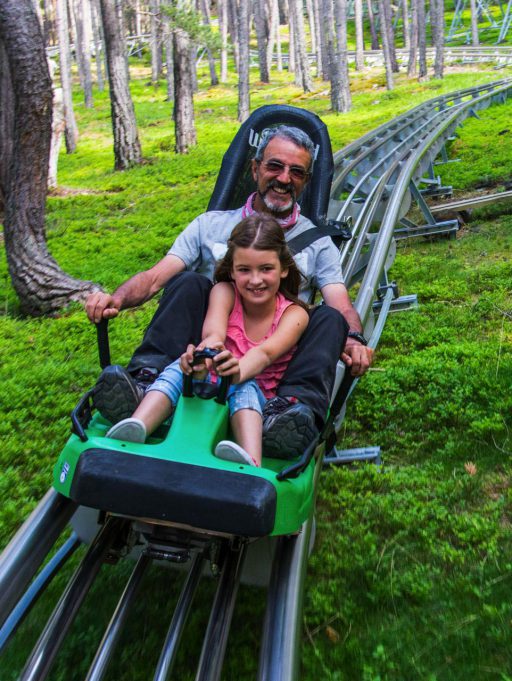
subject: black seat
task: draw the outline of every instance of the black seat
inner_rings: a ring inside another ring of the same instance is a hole
[[[323,224],[326,220],[329,198],[334,166],[330,139],[325,125],[317,115],[302,109],[286,105],[267,105],[255,110],[240,128],[224,156],[216,183],[207,210],[224,210],[238,208],[244,204],[248,196],[255,189],[251,173],[251,161],[254,156],[262,133],[265,129],[285,125],[299,128],[309,135],[316,147],[316,155],[313,175],[300,198],[301,213],[317,225]]]

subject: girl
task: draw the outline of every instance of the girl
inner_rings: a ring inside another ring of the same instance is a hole
[[[204,380],[208,368],[221,377],[231,376],[232,384],[227,395],[232,429],[236,442],[220,441],[215,450],[216,457],[260,467],[262,454],[262,409],[267,399],[275,396],[277,386],[293,354],[297,342],[308,324],[308,309],[297,297],[301,275],[287,247],[282,228],[270,215],[255,214],[241,221],[234,229],[228,241],[228,249],[215,271],[215,284],[210,294],[208,310],[203,327],[201,343],[196,347],[190,344],[180,359],[170,364],[147,390],[144,398],[131,418],[119,422],[108,431],[107,437],[142,443],[171,412],[182,390],[182,372]],[[193,351],[212,347],[220,351],[213,360],[193,365]]]

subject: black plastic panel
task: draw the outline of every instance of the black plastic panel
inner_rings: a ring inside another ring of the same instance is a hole
[[[276,508],[276,489],[269,481],[250,475],[155,459],[112,450],[95,448],[83,451],[78,462],[71,488],[71,498],[79,504],[115,513],[185,524],[204,529],[252,537],[268,535],[274,528]]]

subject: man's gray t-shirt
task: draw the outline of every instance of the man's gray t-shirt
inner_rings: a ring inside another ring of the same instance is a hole
[[[225,255],[227,248],[227,241],[233,229],[242,219],[242,208],[232,210],[206,212],[195,218],[177,238],[167,254],[179,257],[185,264],[187,270],[197,271],[212,280],[216,264]],[[308,302],[313,289],[320,289],[329,284],[338,284],[344,282],[341,268],[339,251],[329,237],[321,237],[293,257],[305,280],[301,287],[300,298]],[[283,230],[287,241],[315,226],[308,218],[300,215],[297,222],[293,227]]]

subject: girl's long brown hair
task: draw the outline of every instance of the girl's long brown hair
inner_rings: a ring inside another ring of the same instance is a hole
[[[217,264],[214,275],[215,282],[232,282],[233,258],[235,248],[252,248],[263,251],[272,251],[276,253],[283,270],[288,269],[288,275],[281,279],[279,290],[286,298],[306,309],[310,309],[305,303],[299,299],[298,294],[302,276],[287,246],[282,227],[277,222],[274,218],[269,215],[256,213],[243,219],[233,230],[227,243],[228,249],[222,260]]]

